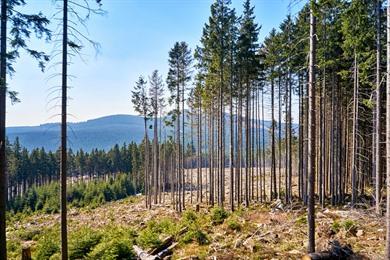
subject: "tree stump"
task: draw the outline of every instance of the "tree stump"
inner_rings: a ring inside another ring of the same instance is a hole
[[[22,250],[22,258],[20,259],[25,260],[32,260],[31,255],[31,248],[29,247],[23,247]]]

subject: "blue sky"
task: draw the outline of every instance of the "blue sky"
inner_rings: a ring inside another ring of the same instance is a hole
[[[116,114],[134,114],[130,100],[130,92],[134,83],[141,74],[148,77],[154,69],[158,69],[165,79],[167,68],[168,52],[176,41],[187,41],[192,49],[197,45],[201,36],[203,25],[207,21],[212,0],[103,0],[103,9],[108,13],[103,16],[93,16],[88,23],[88,29],[89,37],[99,42],[101,47],[97,56],[93,49],[87,48],[83,49],[84,61],[75,58],[69,69],[71,74],[75,76],[71,81],[69,112],[71,121],[83,121],[102,116]],[[7,121],[8,126],[35,125],[51,122],[59,121],[59,111],[58,103],[53,102],[51,92],[52,88],[60,84],[60,78],[56,77],[49,80],[50,76],[59,71],[59,66],[49,70],[45,73],[41,73],[34,61],[27,57],[22,57],[15,66],[16,73],[9,82],[9,88],[19,93],[20,103],[14,105],[8,104]],[[260,35],[261,41],[273,27],[278,27],[289,11],[288,7],[291,0],[253,0],[257,21],[262,27]],[[51,17],[55,10],[51,1],[46,0],[27,1],[29,6],[24,8],[29,11],[42,11]],[[51,44],[38,43],[33,41],[33,46],[50,52],[53,48]],[[241,13],[242,0],[233,0],[233,6]],[[292,15],[296,13],[298,6],[296,4],[291,11]],[[53,30],[58,21],[52,19]]]

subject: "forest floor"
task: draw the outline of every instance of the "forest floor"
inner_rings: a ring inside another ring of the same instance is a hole
[[[216,211],[206,204],[200,204],[199,213],[195,212],[195,204],[190,205],[188,200],[186,211],[193,214],[175,212],[169,202],[170,194],[166,194],[166,204],[153,205],[152,209],[145,209],[144,196],[135,196],[122,200],[105,204],[94,209],[88,208],[70,208],[68,222],[70,236],[74,233],[84,228],[95,230],[109,229],[113,227],[125,230],[133,230],[136,236],[145,235],[145,229],[150,228],[149,222],[158,223],[164,221],[169,221],[179,229],[187,224],[192,235],[175,233],[175,239],[179,242],[173,251],[172,259],[299,259],[305,254],[307,239],[307,224],[306,209],[298,202],[291,205],[285,205],[279,200],[272,203],[254,203],[248,208],[242,207],[233,213],[223,213]],[[352,249],[359,257],[353,259],[382,259],[385,243],[385,219],[375,215],[371,209],[351,209],[345,206],[336,208],[316,209],[316,240],[317,252],[327,249],[331,241],[338,241],[342,245],[350,245]],[[20,259],[20,245],[31,246],[33,253],[40,237],[50,230],[59,229],[60,214],[48,214],[36,213],[29,216],[23,215],[12,217],[8,224],[7,235],[10,242],[11,252],[10,259]],[[163,240],[168,234],[160,230],[157,239]],[[187,192],[186,197],[190,197],[191,193]],[[133,242],[137,244],[137,238]]]

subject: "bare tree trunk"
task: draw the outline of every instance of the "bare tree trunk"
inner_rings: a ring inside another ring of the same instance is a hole
[[[387,181],[386,188],[387,192],[386,205],[386,222],[387,220],[386,227],[386,259],[390,259],[390,0],[387,3],[387,53],[386,57],[387,69],[386,95],[386,179],[386,183]]]
[[[201,182],[200,184],[201,177],[200,175],[202,174],[201,169],[202,171],[201,164],[201,133],[202,129],[201,118],[201,104],[199,104],[198,111],[198,116],[197,135],[197,140],[198,144],[197,155],[197,200],[196,198],[197,204],[200,200],[200,188]]]
[[[233,106],[233,83],[232,74],[231,72],[230,87],[230,95],[229,99],[230,105],[229,103],[230,111],[230,160],[230,205],[231,211],[234,211],[234,127]]]
[[[278,198],[280,198],[281,184],[281,174],[282,150],[282,110],[281,101],[282,97],[281,90],[281,73],[279,70],[278,90],[278,96],[279,94],[278,102],[278,151],[278,183],[278,190],[277,195],[278,193]],[[286,179],[287,177],[287,172],[285,175]],[[285,166],[285,170],[287,171],[287,169]],[[287,136],[287,131],[285,133]],[[287,140],[287,139],[288,138],[284,139]],[[286,154],[287,156],[287,151]]]
[[[242,125],[242,93],[239,93],[238,108],[238,124],[237,122],[238,128],[238,134],[237,132],[238,137],[237,156],[236,162],[237,164],[236,176],[237,182],[237,197],[238,205],[241,205],[242,200],[241,196],[242,190],[242,180],[241,176],[242,168],[242,130],[243,132]]]
[[[271,82],[271,168],[270,189],[270,200],[277,196],[275,196],[277,192],[276,187],[276,172],[275,151],[275,131],[274,106],[274,79],[272,79]]]
[[[246,148],[245,155],[245,206],[248,207],[249,205],[249,162],[250,148],[249,144],[250,132],[250,121],[249,117],[250,117],[249,111],[250,101],[250,93],[249,80],[246,80],[246,99],[245,118],[246,122],[245,127],[245,150]]]
[[[375,161],[374,165],[375,169],[376,191],[375,195],[376,199],[376,213],[380,215],[381,190],[382,181],[381,166],[381,144],[380,146],[382,129],[381,118],[381,108],[382,104],[381,99],[382,99],[381,86],[381,12],[382,0],[377,0],[377,7],[376,11],[377,15],[377,36],[376,43],[377,41],[376,74],[376,117],[375,124],[376,122],[375,131]]]
[[[194,114],[192,113],[196,112],[192,110],[192,112],[190,115],[190,138],[191,142],[190,153],[190,164],[189,168],[190,172],[190,183],[189,181],[190,189],[190,202],[192,205],[193,201],[193,177],[194,159],[194,155],[193,151],[194,147],[193,128],[194,124],[193,119]]]
[[[154,124],[153,128],[154,132],[154,138],[153,142],[154,150],[154,159],[153,163],[154,171],[154,203],[157,204],[158,202],[158,197],[159,177],[159,150],[158,129],[158,105],[156,107],[156,111],[154,111],[155,115],[154,116]],[[156,104],[158,104],[158,95],[157,90],[155,90],[155,96],[154,96]]]
[[[181,159],[182,157],[181,140],[180,127],[181,129],[180,118],[181,114],[180,113],[180,85],[177,85],[177,94],[176,92],[177,97],[176,104],[177,108],[176,129],[176,161],[177,181],[178,202],[178,211],[180,212],[182,211],[181,196],[181,192],[180,194],[181,189],[182,171]]]
[[[288,166],[285,167],[288,167],[288,183],[286,191],[286,194],[288,194],[287,199],[288,197],[288,202],[292,202],[292,114],[291,116],[292,110],[292,91],[291,72],[289,67],[288,76],[288,127]]]
[[[308,252],[310,253],[315,252],[315,198],[314,200],[315,192],[315,162],[316,158],[315,145],[316,118],[315,107],[315,84],[316,44],[316,18],[314,15],[313,5],[317,1],[313,0],[311,2],[312,5],[310,9],[310,43],[309,66],[309,116],[308,149],[308,173],[309,177],[308,202],[308,234],[309,238],[308,247]]]
[[[67,57],[68,53],[68,0],[63,0],[63,21],[62,62],[62,103],[61,126],[61,167],[60,171],[61,181],[61,195],[60,199],[61,203],[61,256],[63,260],[67,260],[68,258],[67,228],[67,206],[66,195],[67,173],[67,87],[67,71],[68,61]]]
[[[264,89],[262,89],[261,96],[262,115],[262,158],[263,164],[262,162],[263,168],[263,182],[262,180],[263,186],[262,192],[262,196],[266,201],[266,191],[265,187],[266,173],[266,169],[265,144],[265,131],[264,112]]]
[[[303,199],[303,149],[304,145],[303,134],[303,120],[304,116],[303,109],[303,99],[301,79],[301,75],[298,75],[299,93],[299,142],[298,147],[299,151],[298,170],[299,168],[298,175],[298,182],[299,198]]]
[[[1,23],[0,27],[1,33],[0,48],[1,54],[0,59],[0,259],[7,259],[6,234],[6,214],[7,192],[7,186],[6,159],[6,92],[6,66],[7,58],[6,60],[7,50],[6,44],[7,42],[7,38],[3,36],[7,35],[7,0],[1,0]]]
[[[357,140],[358,118],[358,108],[359,104],[358,99],[358,73],[356,53],[355,52],[354,71],[354,95],[353,99],[354,103],[353,110],[353,134],[352,139],[353,137],[352,144],[352,180],[351,178],[352,184],[352,206],[354,206],[357,200],[357,155],[358,149],[357,144]]]
[[[185,86],[183,83],[182,90],[182,116],[182,143],[181,162],[181,189],[182,195],[181,193],[182,198],[181,201],[182,201],[181,205],[183,210],[185,209],[185,164],[184,166],[185,158]],[[181,213],[181,208],[180,211]]]

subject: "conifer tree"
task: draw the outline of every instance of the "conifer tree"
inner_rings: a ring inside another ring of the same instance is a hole
[[[259,47],[258,40],[259,26],[255,23],[254,8],[251,4],[250,0],[246,0],[244,3],[244,9],[239,32],[238,45],[238,61],[240,72],[240,79],[245,87],[244,91],[246,99],[245,109],[246,127],[246,136],[245,145],[246,149],[245,176],[246,187],[245,198],[246,206],[249,206],[249,185],[250,149],[250,131],[251,127],[250,112],[253,84],[258,77],[259,71],[259,64],[258,51]]]
[[[150,118],[150,100],[148,96],[147,89],[147,81],[141,75],[138,80],[135,84],[134,89],[132,92],[132,98],[131,100],[133,104],[135,110],[139,115],[143,117],[144,123],[144,181],[144,185],[145,199],[146,207],[150,207],[151,203],[149,199],[150,193],[150,187],[149,183],[150,179],[149,168],[149,150],[148,127],[148,121]]]
[[[158,202],[158,189],[160,185],[160,180],[159,171],[160,167],[159,158],[160,158],[159,153],[159,149],[158,126],[158,115],[164,101],[163,80],[156,69],[149,78],[150,87],[149,91],[151,107],[151,111],[154,120],[153,129],[154,134],[153,141],[153,187],[154,203],[157,204]]]
[[[309,124],[308,141],[308,175],[309,177],[308,186],[308,252],[311,253],[315,251],[315,202],[314,198],[315,194],[315,166],[316,156],[315,139],[316,127],[315,100],[315,82],[316,80],[315,76],[316,56],[316,17],[314,11],[314,7],[317,1],[312,0],[310,8],[310,39],[309,62],[309,91],[308,95],[309,101],[309,116],[308,120]]]
[[[175,103],[176,107],[174,113],[173,113],[176,119],[176,169],[178,173],[178,191],[179,195],[178,206],[180,213],[184,207],[185,188],[184,183],[184,169],[183,160],[184,152],[181,143],[181,137],[180,130],[181,126],[180,121],[180,117],[184,115],[184,110],[181,112],[180,103],[184,101],[186,87],[191,78],[191,67],[192,59],[191,52],[186,42],[176,42],[169,53],[169,69],[167,79],[167,86],[171,93],[170,100]]]
[[[17,8],[26,4],[24,0],[13,0],[15,1],[1,0],[1,14],[0,29],[1,33],[0,48],[0,259],[7,259],[6,234],[6,203],[8,195],[7,191],[8,187],[7,183],[6,158],[6,106],[7,94],[13,102],[18,100],[15,92],[7,89],[7,74],[11,74],[15,72],[12,64],[19,56],[21,50],[25,51],[35,59],[38,60],[40,68],[43,70],[46,62],[48,61],[48,56],[41,52],[28,48],[27,40],[35,33],[36,37],[49,39],[51,34],[47,27],[49,21],[42,13],[36,14],[27,14],[19,11]]]

